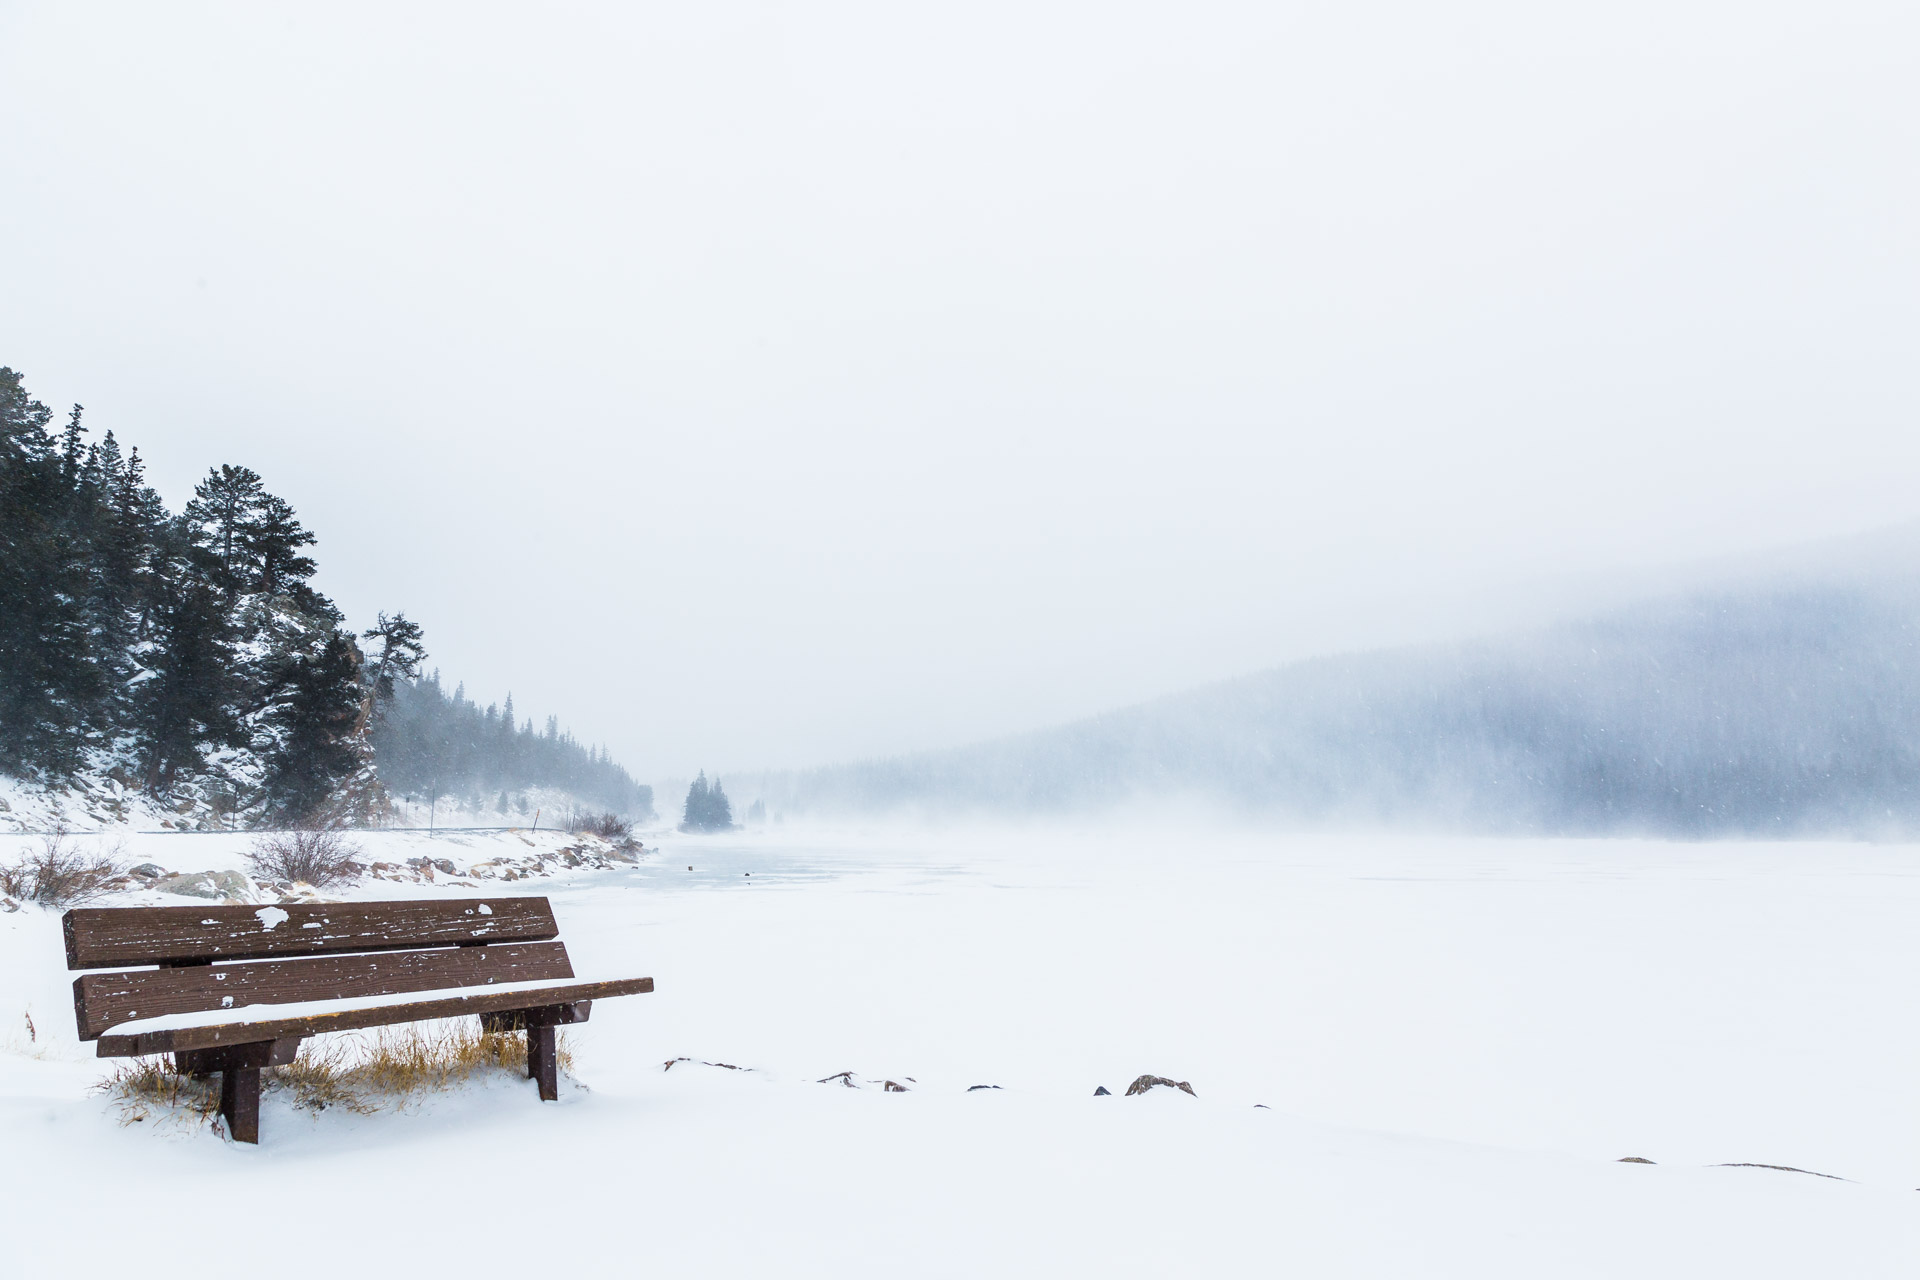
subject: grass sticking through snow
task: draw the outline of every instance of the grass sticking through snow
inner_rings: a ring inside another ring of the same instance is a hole
[[[524,1080],[527,1061],[525,1038],[520,1032],[484,1032],[470,1019],[376,1029],[372,1034],[346,1033],[304,1041],[294,1064],[266,1070],[262,1081],[267,1091],[287,1094],[295,1108],[315,1112],[338,1109],[366,1115],[384,1107],[402,1109],[427,1095],[446,1091],[481,1076],[503,1072]],[[208,1123],[218,1114],[219,1076],[198,1079],[177,1070],[170,1056],[136,1059],[120,1065],[95,1087],[113,1102],[124,1124],[152,1121],[196,1126]],[[560,1070],[571,1075],[573,1058],[563,1031],[557,1048]]]

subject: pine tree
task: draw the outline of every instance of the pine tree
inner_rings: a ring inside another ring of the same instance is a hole
[[[687,832],[701,832],[730,830],[733,825],[730,804],[717,777],[710,785],[702,771],[689,788],[680,829]]]
[[[82,449],[83,431],[82,424],[83,406],[76,403],[72,406],[67,425],[62,434],[60,449],[63,477],[69,488],[77,487],[80,478],[83,455]]]
[[[204,547],[214,578],[229,604],[239,595],[250,575],[246,572],[247,535],[265,493],[260,476],[248,468],[225,465],[210,470],[206,479],[195,487],[195,497],[184,508],[184,522],[196,533],[196,542]]]
[[[246,739],[236,706],[236,669],[229,631],[228,611],[217,584],[190,566],[179,566],[166,585],[154,614],[153,648],[146,661],[151,674],[141,687],[137,723],[145,742],[145,774],[148,791],[166,795],[182,774],[202,771],[209,748],[244,746]]]
[[[420,665],[427,655],[424,648],[422,627],[406,618],[404,611],[389,617],[384,611],[377,614],[377,624],[363,633],[363,639],[378,642],[378,652],[367,668],[370,697],[369,708],[372,715],[378,715],[381,708],[393,698],[396,679],[418,679]]]
[[[51,413],[26,393],[19,373],[0,367],[0,767],[13,772],[36,767],[62,772],[77,766],[88,726],[97,725],[99,701],[104,691],[94,639],[85,611],[88,583],[86,544],[75,539],[72,521],[73,476],[48,431]],[[68,429],[69,438],[79,425],[78,407]]]
[[[316,654],[295,659],[287,683],[288,693],[271,718],[282,739],[270,758],[265,790],[270,811],[285,819],[302,820],[313,817],[333,792],[361,763],[354,736],[361,702],[361,655],[351,636],[336,629]]]

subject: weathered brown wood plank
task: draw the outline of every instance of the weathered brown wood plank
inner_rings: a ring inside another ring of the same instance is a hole
[[[483,1030],[494,1032],[510,1032],[536,1026],[556,1026],[583,1023],[590,1019],[592,1004],[591,999],[568,1003],[530,1008],[482,1013],[480,1017]]]
[[[285,1037],[278,1040],[238,1044],[220,1048],[185,1051],[180,1057],[187,1059],[183,1069],[197,1076],[243,1068],[259,1068],[288,1065],[296,1061],[301,1037]]]
[[[550,905],[544,896],[475,899],[241,906],[134,908],[77,908],[67,912],[63,921],[69,969],[94,969],[207,960],[242,960],[329,953],[398,950],[480,943],[544,941],[559,935]]]
[[[421,951],[383,952],[87,974],[74,980],[76,1020],[80,1040],[92,1040],[119,1024],[140,1018],[216,1010],[225,1007],[360,997],[498,983],[573,979],[574,975],[563,942],[511,943]]]
[[[137,1056],[244,1043],[519,1008],[533,1008],[652,992],[654,983],[650,977],[596,982],[582,982],[514,992],[490,992],[484,987],[474,988],[471,993],[408,1003],[377,1006],[289,1018],[226,1023],[130,1035],[104,1034],[97,1042],[98,1057]]]

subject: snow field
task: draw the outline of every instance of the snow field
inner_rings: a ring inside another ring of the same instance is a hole
[[[603,1002],[572,1039],[581,1083],[543,1106],[525,1082],[501,1079],[373,1117],[299,1113],[269,1095],[260,1149],[117,1122],[86,1086],[108,1068],[75,1043],[56,916],[31,909],[0,918],[0,1041],[30,1009],[41,1039],[0,1054],[0,1246],[41,1275],[94,1255],[181,1275],[205,1262],[195,1244],[270,1256],[289,1274],[333,1274],[346,1256],[390,1274],[467,1256],[613,1276],[672,1266],[703,1275],[1311,1275],[1316,1276],[1911,1275],[1920,1252],[1920,1036],[1906,1012],[1919,953],[1920,853],[1910,846],[1507,841],[1183,831],[785,830],[702,838],[671,835],[642,867],[484,888],[551,895],[578,972],[656,978],[656,994]],[[134,837],[128,856],[184,871],[237,867],[244,837]],[[370,856],[486,860],[501,837],[368,836]],[[1191,1081],[1198,1095],[1118,1096],[1144,1071]],[[373,884],[356,897],[464,893],[447,887]],[[1733,1160],[1792,1165],[1852,1180],[1712,1165]],[[868,1088],[814,1083],[848,1069]],[[289,1247],[313,1231],[340,1250]]]

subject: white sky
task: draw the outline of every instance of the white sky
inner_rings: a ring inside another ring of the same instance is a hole
[[[254,466],[320,536],[321,583],[362,626],[379,607],[418,617],[446,675],[608,744],[641,775],[826,762],[1032,727],[1334,646],[1391,641],[1463,624],[1513,584],[1733,551],[1919,517],[1920,15],[1901,4],[970,4],[549,6],[0,5],[0,354],[44,401],[140,445],[172,504],[215,462]]]

